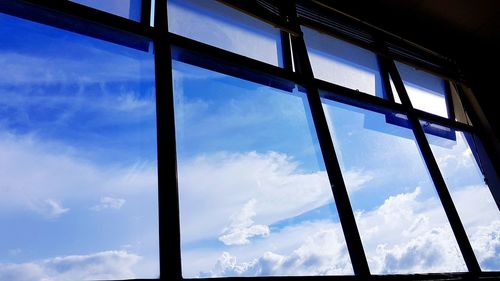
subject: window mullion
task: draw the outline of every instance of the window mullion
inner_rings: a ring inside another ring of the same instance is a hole
[[[347,246],[354,272],[357,276],[370,276],[370,272],[358,229],[356,223],[344,180],[342,175],[340,165],[334,147],[322,105],[318,88],[315,82],[305,43],[303,36],[292,36],[292,44],[295,69],[303,78],[306,84],[307,92],[307,98],[311,111],[312,117],[316,130],[326,169],[338,211]],[[290,1],[288,8],[288,16],[291,23],[297,30],[301,30],[296,20],[295,1]]]
[[[158,172],[158,187],[159,213],[160,227],[160,233],[159,237],[160,247],[160,277],[168,277],[174,280],[182,280],[181,265],[180,232],[179,205],[177,174],[176,146],[173,91],[171,48],[165,35],[168,29],[167,24],[167,8],[166,1],[155,1],[155,17],[154,38],[156,97],[157,114]]]

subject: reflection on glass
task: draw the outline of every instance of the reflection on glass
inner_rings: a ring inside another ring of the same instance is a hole
[[[394,274],[467,271],[465,265],[439,199],[421,156],[411,130],[388,122],[390,115],[370,111],[323,99],[324,109],[351,201],[371,272],[375,274]]]
[[[69,0],[71,1],[113,14],[126,18],[137,21],[141,21],[141,10],[142,0]]]
[[[397,68],[400,74],[413,107],[418,109],[444,117],[448,117],[447,105],[445,95],[445,81],[437,76],[416,69],[402,63],[396,62]],[[398,99],[397,102],[401,102]]]
[[[159,274],[158,249],[158,225],[154,63],[152,53],[143,52],[0,14],[1,35],[0,50],[0,170],[0,280],[90,280],[142,278],[157,278]]]
[[[342,86],[361,91],[361,92],[380,97],[384,97],[383,88],[376,55],[368,50],[356,46],[306,27],[302,27],[311,65],[316,78],[337,84]]]
[[[277,66],[283,67],[281,52],[281,42],[279,30],[270,25],[229,7],[214,0],[168,0],[168,21],[169,31],[201,42],[210,45],[258,60]]]
[[[484,178],[475,159],[476,155],[470,148],[475,147],[472,136],[467,133],[456,131],[456,140],[449,139],[427,134],[433,152],[452,197],[482,270],[500,270],[500,213],[492,195],[488,187],[484,182]]]
[[[305,100],[305,94],[297,91],[290,93],[174,61],[174,88],[181,229],[182,271],[184,277],[305,275],[325,275],[352,274],[352,269],[327,176],[322,161],[317,156],[318,143],[310,129],[311,122]]]

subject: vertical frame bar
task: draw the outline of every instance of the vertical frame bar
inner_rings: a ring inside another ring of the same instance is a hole
[[[144,25],[148,26],[150,25],[151,15],[151,0],[142,0],[141,5],[141,17],[140,22]]]
[[[167,37],[168,26],[167,9],[166,1],[157,1],[155,3],[155,30],[153,39],[155,51],[155,70],[156,92],[157,120],[158,154],[158,176],[159,188],[158,192],[159,200],[160,234],[160,278],[175,280],[182,280],[181,263],[179,205],[177,174],[175,125],[173,93],[172,67],[171,50]]]
[[[480,267],[467,236],[464,228],[440,170],[436,160],[433,154],[417,115],[414,112],[410,100],[395,64],[393,60],[386,60],[393,82],[403,105],[407,108],[409,121],[411,122],[413,131],[417,142],[434,184],[456,239],[469,272],[475,275],[481,272]]]
[[[398,93],[393,93],[392,89],[390,85],[390,77],[388,69],[386,65],[386,60],[384,59],[379,55],[377,55],[377,59],[379,66],[379,70],[381,75],[383,87],[385,95],[384,98],[385,98],[392,102],[395,102],[395,98],[394,96]]]
[[[290,44],[290,37],[288,32],[281,30],[280,33],[281,41],[282,53],[281,51],[283,63],[283,68],[288,71],[293,72],[292,57],[292,52]]]
[[[444,84],[445,88],[445,100],[447,108],[448,118],[449,119],[455,121],[455,109],[453,101],[451,94],[450,82],[447,80],[443,79]]]
[[[354,272],[357,276],[367,277],[371,275],[351,205],[349,199],[347,191],[328,126],[317,86],[314,82],[314,78],[304,39],[301,32],[300,36],[293,36],[291,40],[296,71],[305,78],[307,97],[320,146],[325,164],[326,169],[337,208],[347,246]],[[297,21],[296,16],[296,8],[295,1],[289,1],[284,9],[288,12],[287,16],[294,29],[300,30],[300,26]]]

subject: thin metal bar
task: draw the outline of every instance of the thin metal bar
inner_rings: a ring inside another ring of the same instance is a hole
[[[392,89],[390,85],[390,76],[386,66],[386,63],[384,59],[382,59],[380,55],[377,55],[377,59],[379,67],[379,69],[382,80],[383,87],[385,95],[384,97],[388,100],[392,102],[395,102],[395,95],[398,93],[393,93]]]
[[[172,70],[171,49],[167,41],[167,37],[163,36],[167,31],[167,8],[166,1],[155,1],[155,28],[158,32],[154,36],[155,59],[157,123],[158,151],[158,183],[160,230],[160,277],[164,279],[175,280],[182,280],[181,264],[179,204],[177,174],[176,144]]]
[[[479,264],[476,258],[471,245],[468,239],[464,228],[440,170],[436,160],[433,154],[422,127],[417,116],[412,109],[410,100],[398,71],[394,62],[390,61],[388,65],[390,73],[402,103],[409,108],[408,114],[408,118],[411,123],[416,140],[428,169],[452,229],[469,272],[476,274],[481,272]]]
[[[151,16],[151,0],[141,0],[141,17],[140,21],[143,25],[150,26]]]
[[[286,71],[293,72],[292,57],[292,51],[290,45],[290,37],[288,32],[282,31],[280,32],[281,42],[281,52],[283,64],[283,67]]]
[[[370,272],[365,254],[350,202],[338,159],[334,147],[322,105],[318,88],[315,84],[312,68],[309,59],[305,42],[303,36],[292,36],[292,46],[296,71],[303,75],[306,81],[307,97],[312,117],[325,164],[326,169],[337,208],[347,246],[354,272],[356,275],[365,277],[370,276]],[[287,14],[292,24],[296,24],[297,29],[301,29],[296,22],[295,1],[289,1],[287,10],[289,14]]]
[[[442,82],[445,84],[445,100],[447,108],[448,118],[451,120],[455,121],[455,110],[452,97],[451,94],[450,82],[446,80]]]

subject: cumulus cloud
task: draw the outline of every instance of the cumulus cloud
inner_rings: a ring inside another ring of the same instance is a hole
[[[225,250],[218,256],[211,270],[199,273],[198,277],[219,276],[281,276],[290,275],[294,276],[309,275],[348,275],[353,273],[340,225],[327,221],[316,221],[314,222],[306,222],[298,225],[290,226],[277,232],[272,233],[264,240],[254,241],[252,245],[248,245],[238,249],[232,249],[233,254]],[[255,256],[245,256],[249,252],[258,252],[262,254]]]
[[[125,204],[126,200],[121,198],[117,198],[109,197],[105,196],[107,197],[103,197],[100,199],[100,203],[90,208],[95,211],[101,211],[107,209],[113,209],[117,210],[119,209]]]
[[[361,231],[364,246],[372,273],[381,274],[441,272],[463,272],[467,270],[453,235],[448,225],[438,201],[420,198],[421,192],[419,187],[411,192],[398,194],[390,197],[380,206],[371,211],[358,213],[357,221]],[[307,221],[296,225],[291,225],[279,231],[270,232],[269,236],[238,248],[226,248],[219,253],[208,270],[196,273],[201,277],[215,276],[323,275],[353,274],[340,225],[331,221]],[[477,256],[483,268],[493,270],[498,268],[500,251],[500,220],[492,220],[488,215],[485,219],[480,212],[475,212],[476,225],[467,229]],[[467,192],[478,193],[480,187],[470,188]],[[482,224],[476,221],[481,220]]]
[[[45,217],[50,219],[54,219],[69,211],[69,208],[64,208],[60,202],[54,199],[49,198],[44,200],[40,202],[32,202],[31,205],[33,210]]]
[[[251,241],[248,239],[257,236],[265,237],[269,235],[269,227],[266,225],[258,225],[254,224],[253,217],[255,217],[256,213],[255,209],[256,201],[255,199],[250,199],[238,213],[231,217],[231,222],[229,226],[224,229],[219,239],[222,242],[227,245],[242,245],[247,244]]]
[[[62,281],[71,280],[95,280],[114,279],[135,278],[131,268],[142,258],[140,256],[123,251],[105,251],[86,255],[77,255],[57,257],[35,262],[23,263],[0,263],[0,280],[19,280],[23,281],[46,280]]]

